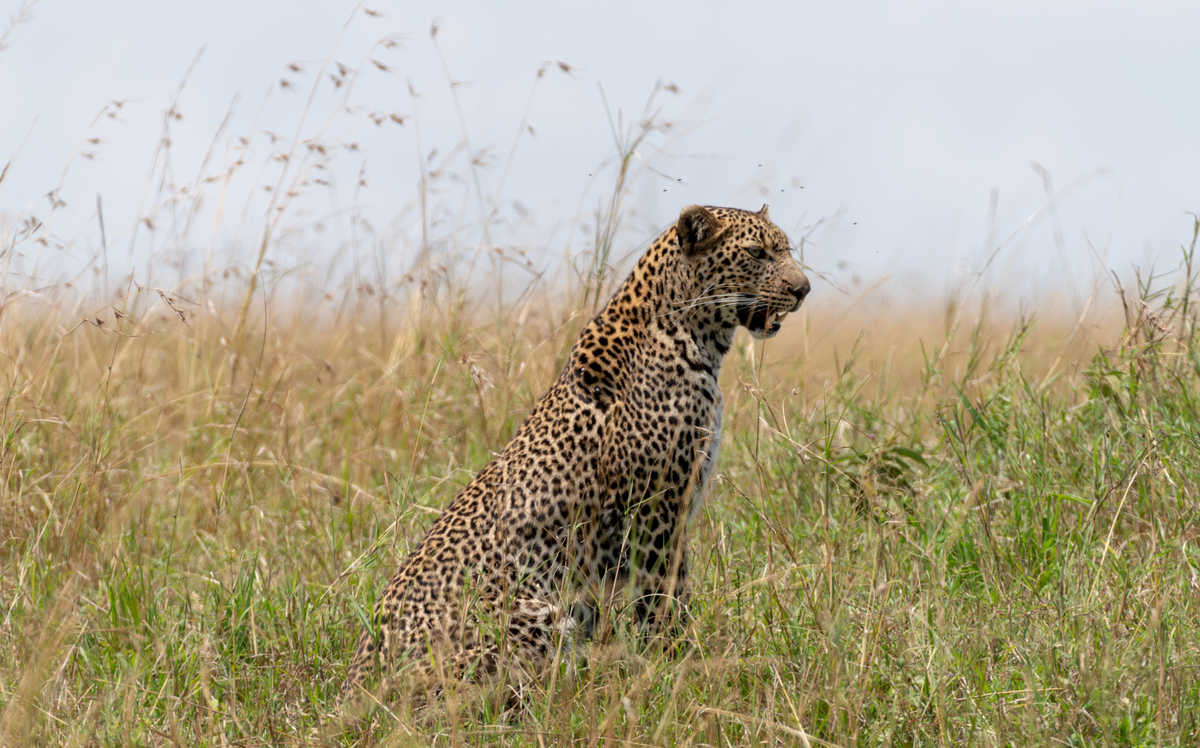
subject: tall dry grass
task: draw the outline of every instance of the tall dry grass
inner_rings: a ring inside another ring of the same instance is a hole
[[[903,740],[1000,741],[1071,733],[1084,742],[1184,741],[1195,729],[1195,547],[1196,353],[1180,301],[1136,301],[1126,336],[1104,327],[962,323],[948,335],[945,310],[855,321],[822,310],[820,294],[778,340],[739,343],[723,376],[729,426],[711,502],[693,529],[697,608],[691,655],[659,660],[627,636],[587,652],[586,668],[528,696],[518,712],[497,713],[494,701],[472,693],[431,716],[393,705],[363,722],[333,729],[325,721],[358,629],[384,580],[435,514],[512,433],[561,364],[587,309],[530,298],[495,319],[488,303],[440,290],[393,309],[383,330],[371,297],[335,300],[343,315],[249,316],[241,339],[231,339],[237,309],[215,314],[154,294],[140,315],[112,313],[67,326],[57,314],[13,312],[4,319],[3,492],[3,723],[8,742],[235,742],[514,739],[538,741],[618,739],[647,743]]]

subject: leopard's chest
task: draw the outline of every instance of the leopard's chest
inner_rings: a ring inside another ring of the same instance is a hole
[[[716,379],[716,373],[710,370],[686,369],[681,375],[680,367],[676,365],[671,383],[671,396],[667,398],[669,419],[676,427],[666,436],[666,462],[670,467],[665,474],[678,484],[673,486],[682,503],[685,516],[692,517],[700,510],[707,492],[707,486],[718,457],[722,431],[723,401]]]
[[[723,406],[719,389],[715,391],[716,404],[712,410],[707,428],[707,434],[706,438],[702,436],[703,444],[698,446],[703,450],[703,460],[700,466],[697,480],[689,498],[690,504],[688,513],[689,519],[693,519],[699,512],[709,493],[708,484],[713,470],[718,458],[722,434]]]

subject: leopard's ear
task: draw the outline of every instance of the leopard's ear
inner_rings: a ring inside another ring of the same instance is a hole
[[[760,209],[757,214],[760,217],[765,220],[769,220],[769,207],[765,202]]]
[[[720,226],[715,216],[707,209],[701,206],[692,205],[682,211],[676,225],[677,234],[680,247],[687,256],[702,251],[717,237]]]

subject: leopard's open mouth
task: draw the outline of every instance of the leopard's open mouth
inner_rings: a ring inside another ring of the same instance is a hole
[[[770,338],[780,331],[784,319],[790,310],[773,309],[761,302],[752,300],[738,305],[737,314],[740,324],[745,327],[756,338]]]

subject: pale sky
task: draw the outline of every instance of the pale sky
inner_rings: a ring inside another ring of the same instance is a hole
[[[983,285],[1029,303],[1079,295],[1100,270],[1174,266],[1200,198],[1200,2],[812,2],[408,3],[374,0],[352,18],[353,3],[302,1],[166,2],[41,0],[9,32],[0,56],[0,165],[12,161],[0,188],[0,249],[8,248],[21,221],[32,215],[45,222],[49,245],[26,240],[0,261],[10,286],[59,280],[84,271],[100,251],[96,195],[102,196],[111,267],[134,263],[142,284],[200,271],[211,251],[215,263],[252,264],[273,186],[296,133],[321,143],[331,159],[323,173],[293,154],[290,173],[311,181],[288,206],[268,256],[284,268],[354,256],[403,270],[418,252],[418,152],[439,175],[428,190],[434,245],[464,255],[482,244],[523,248],[537,267],[553,274],[591,242],[583,227],[607,196],[615,174],[609,112],[635,124],[656,81],[678,88],[657,96],[657,116],[673,126],[648,138],[638,151],[620,253],[635,251],[691,202],[770,209],[816,271],[845,292],[881,277],[891,298],[914,292],[936,297],[979,270],[999,246]],[[165,111],[201,48],[170,125],[170,160],[155,159]],[[358,71],[335,89],[327,69],[302,126],[301,119],[316,74],[329,59]],[[169,185],[185,185],[202,203],[168,202]],[[245,161],[229,184],[202,178],[224,173],[240,156]],[[22,3],[0,0],[0,18],[16,15]],[[44,195],[61,182],[57,210]],[[1051,205],[1043,176],[1038,164],[1059,196]],[[339,106],[352,78],[348,113]]]

